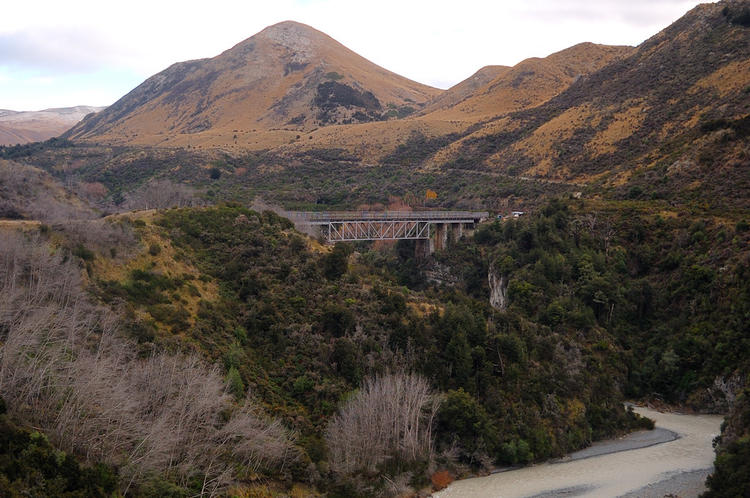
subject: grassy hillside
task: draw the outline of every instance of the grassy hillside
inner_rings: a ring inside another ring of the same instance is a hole
[[[492,464],[523,463],[559,455],[639,423],[622,409],[620,386],[626,381],[626,366],[606,330],[595,326],[584,334],[550,335],[548,327],[520,316],[494,312],[481,295],[474,297],[460,290],[426,285],[415,272],[410,250],[386,254],[363,247],[353,254],[344,246],[325,248],[295,232],[289,222],[269,212],[258,213],[233,205],[213,208],[171,210],[155,214],[111,218],[107,223],[132,227],[136,241],[127,254],[112,255],[106,245],[78,249],[96,294],[108,305],[118,303],[125,318],[123,332],[137,342],[141,353],[163,349],[195,352],[221,367],[237,400],[251,396],[298,434],[298,448],[303,456],[291,469],[291,481],[306,482],[322,490],[351,489],[367,494],[385,483],[369,474],[342,475],[328,471],[329,450],[325,437],[329,421],[363,380],[390,371],[410,370],[422,374],[436,391],[445,393],[435,429],[436,451],[431,460],[426,454],[418,462],[380,467],[377,473],[393,477],[411,471],[411,486],[421,487],[437,465],[463,471]],[[551,378],[559,379],[554,388],[548,384]]]
[[[742,172],[747,164],[745,122],[747,115],[748,61],[750,50],[747,41],[748,28],[741,20],[743,3],[702,4],[660,33],[645,42],[631,55],[579,80],[564,92],[539,107],[507,115],[462,138],[436,159],[451,167],[497,171],[610,186],[637,185],[649,196],[679,195],[739,182],[738,187],[747,188]],[[741,200],[738,195],[732,195],[733,201]]]
[[[65,137],[89,142],[146,146],[179,147],[202,145],[231,147],[237,145],[242,149],[258,149],[285,143],[290,137],[329,125],[377,121],[410,114],[421,108],[428,99],[441,93],[438,89],[409,80],[374,64],[353,52],[321,32],[300,23],[286,21],[269,27],[213,58],[176,63],[145,81],[106,110],[85,120],[66,133]],[[263,142],[259,148],[254,142],[259,139]]]
[[[425,486],[432,471],[448,468],[456,472],[546,459],[642,424],[621,407],[625,396],[686,404],[697,409],[726,410],[747,373],[748,260],[749,224],[742,214],[701,218],[657,201],[599,201],[570,199],[551,202],[529,218],[487,224],[430,263],[415,261],[413,247],[403,242],[391,250],[376,250],[368,245],[324,247],[294,231],[290,222],[269,212],[260,213],[235,205],[135,213],[38,229],[44,239],[82,269],[90,292],[121,319],[119,333],[137,359],[167,351],[196,355],[219,368],[212,374],[224,379],[229,406],[251,403],[294,433],[294,458],[280,470],[271,466],[234,476],[230,482],[247,492],[258,487],[254,475],[265,476],[280,490],[302,483],[323,492],[347,494],[395,493],[381,475],[415,489]],[[345,408],[366,379],[406,370],[422,376],[442,401],[435,416],[434,451],[415,460],[388,459],[369,469],[333,467],[337,441],[328,436],[334,416]],[[157,482],[138,477],[139,486],[179,485],[177,489],[195,489],[190,466],[176,474],[156,470]],[[86,448],[51,429],[51,440],[76,454]],[[102,457],[122,473],[133,475],[132,463]],[[503,304],[488,304],[498,289],[506,298]],[[30,414],[21,409],[12,411],[21,421]]]

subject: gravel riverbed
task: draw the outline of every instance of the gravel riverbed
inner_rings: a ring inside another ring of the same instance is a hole
[[[558,496],[567,497],[662,497],[671,494],[685,498],[698,496],[703,489],[703,483],[712,467],[714,456],[712,440],[719,433],[722,417],[714,415],[687,415],[661,412],[639,407],[635,411],[656,421],[655,431],[640,431],[620,438],[596,443],[590,447],[559,460],[482,477],[457,481],[434,496],[442,498],[499,497],[522,497],[545,498]]]

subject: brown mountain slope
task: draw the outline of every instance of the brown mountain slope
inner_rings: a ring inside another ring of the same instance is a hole
[[[425,112],[434,111],[428,118],[436,119],[477,121],[499,116],[506,113],[536,106],[548,100],[564,90],[580,77],[593,73],[615,60],[628,56],[634,51],[633,47],[599,45],[591,43],[582,43],[543,58],[531,58],[498,73],[494,78],[464,97],[448,108],[431,106]]]
[[[283,144],[298,133],[333,124],[367,122],[414,112],[442,91],[403,78],[368,61],[324,34],[308,26],[293,22],[284,22],[267,28],[214,58],[178,63],[150,78],[102,113],[81,123],[65,136],[72,139],[121,143],[174,146],[195,144],[216,145],[236,144],[253,148],[257,142],[263,147]]]
[[[663,187],[697,191],[702,188],[735,189],[735,193],[748,191],[748,123],[750,112],[750,2],[743,0],[700,5],[673,24],[638,47],[634,54],[576,82],[558,96],[538,107],[517,112],[485,124],[478,130],[453,143],[430,158],[429,163],[450,168],[476,169],[584,183],[606,178],[613,187],[631,181],[654,193]]]
[[[81,120],[88,114],[101,111],[103,107],[77,106],[68,108],[47,109],[42,111],[33,111],[21,112],[5,110],[0,110],[0,145],[12,145],[45,140],[60,135]]]
[[[17,162],[0,159],[0,226],[8,224],[2,220],[36,220],[53,221],[96,217],[93,210],[79,197],[64,187],[59,181],[44,170]]]
[[[23,144],[36,141],[44,140],[51,137],[45,137],[45,134],[41,134],[36,131],[22,128],[11,127],[0,124],[0,145],[8,145]]]
[[[453,86],[432,100],[423,110],[421,114],[426,114],[438,110],[454,106],[472,95],[500,76],[505,74],[512,69],[511,67],[495,65],[496,66],[485,66],[468,78]]]
[[[277,143],[281,150],[290,149],[296,151],[313,148],[343,148],[367,162],[374,162],[389,154],[415,134],[431,137],[464,132],[479,121],[488,120],[507,113],[539,105],[563,91],[576,79],[594,72],[609,63],[632,53],[635,49],[631,47],[619,47],[583,43],[543,58],[528,59],[511,68],[503,66],[488,66],[433,99],[418,116],[400,120],[321,128],[302,140],[291,137],[287,144]]]

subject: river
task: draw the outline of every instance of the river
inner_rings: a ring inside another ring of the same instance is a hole
[[[712,441],[719,432],[723,417],[714,415],[686,415],[660,412],[645,408],[635,408],[636,412],[656,421],[656,431],[642,431],[623,438],[597,443],[591,448],[575,453],[560,462],[550,462],[482,477],[459,480],[434,496],[441,498],[500,497],[506,498],[519,497],[547,498],[552,497],[661,497],[671,493],[683,498],[696,497],[704,490],[703,482],[712,468],[714,457]]]

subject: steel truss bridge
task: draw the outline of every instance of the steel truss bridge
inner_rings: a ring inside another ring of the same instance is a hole
[[[472,229],[475,225],[489,216],[487,212],[453,211],[341,211],[337,212],[292,212],[287,214],[292,221],[298,224],[307,225],[319,228],[321,235],[330,243],[343,241],[386,240],[410,239],[430,241],[429,252],[444,248],[451,234],[455,239],[460,238],[464,228]]]

